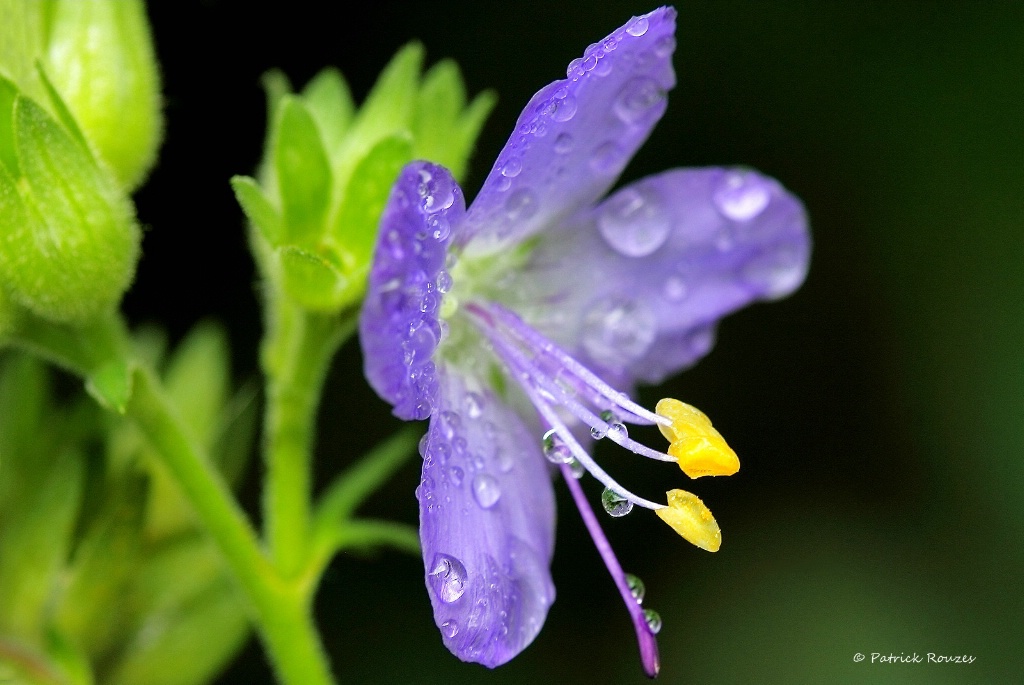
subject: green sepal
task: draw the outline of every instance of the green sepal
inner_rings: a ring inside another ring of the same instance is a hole
[[[39,77],[54,113],[60,123],[77,142],[89,152],[89,144],[77,121],[46,72],[45,66],[37,60],[36,64]]]
[[[15,99],[19,94],[19,90],[13,82],[0,75],[0,162],[11,178],[19,177],[20,173],[14,137],[14,105]]]
[[[110,166],[122,187],[130,191],[140,184],[155,160],[163,130],[160,100],[159,74],[144,5],[141,0],[118,0],[114,2],[82,2],[78,0],[55,0],[51,5],[46,56],[50,78],[102,159]]]
[[[355,106],[348,86],[342,75],[337,69],[329,67],[320,71],[303,89],[301,96],[318,125],[328,156],[332,157],[338,151],[352,121],[355,111]]]
[[[221,412],[221,418],[212,450],[213,456],[217,461],[225,481],[230,485],[234,486],[238,484],[252,454],[259,421],[258,386],[254,383],[248,383],[238,390]]]
[[[42,317],[61,322],[83,322],[113,308],[133,278],[139,248],[140,234],[129,202],[94,163],[88,151],[68,134],[44,109],[28,98],[17,96],[14,102],[14,139],[21,177],[16,180],[0,168],[0,211],[5,217],[6,230],[0,233],[0,275],[19,302]]]
[[[176,348],[168,363],[164,376],[164,385],[168,396],[177,408],[178,414],[199,444],[208,448],[212,443],[221,410],[227,401],[230,378],[230,354],[226,332],[218,323],[208,320],[196,324]]]
[[[343,194],[343,200],[332,223],[331,237],[336,245],[346,272],[362,280],[368,271],[380,218],[395,180],[403,167],[412,159],[413,141],[407,133],[397,133],[378,141],[358,163]]]
[[[356,152],[371,146],[381,138],[398,131],[409,130],[416,101],[419,76],[425,51],[421,44],[413,42],[400,49],[385,68],[368,95],[353,124],[351,135]]]
[[[40,94],[36,89],[34,63],[44,50],[46,35],[46,15],[48,11],[48,4],[43,2],[19,0],[0,0],[0,66],[0,70],[32,95]]]
[[[62,449],[46,463],[47,456],[37,452],[33,456],[47,464],[37,480],[19,483],[26,489],[16,510],[7,513],[0,529],[0,598],[0,633],[9,633],[35,640],[42,640],[45,619],[58,585],[58,579],[66,563],[84,484],[84,456],[76,450]]]
[[[278,246],[284,241],[285,231],[280,213],[267,197],[254,179],[246,176],[234,176],[231,180],[231,184],[238,202],[249,221],[259,232],[267,242],[274,246]]]
[[[334,311],[352,298],[350,291],[353,282],[334,263],[319,255],[301,248],[292,246],[284,246],[277,251],[283,288],[289,297],[306,309],[314,311]]]
[[[88,374],[85,380],[85,388],[89,395],[95,399],[100,406],[109,411],[124,415],[132,392],[134,364],[122,359],[114,359],[99,366]]]
[[[285,95],[279,103],[273,154],[274,166],[280,197],[287,242],[302,245],[314,245],[323,233],[325,216],[330,202],[332,182],[331,169],[316,122],[306,106],[297,96]]]

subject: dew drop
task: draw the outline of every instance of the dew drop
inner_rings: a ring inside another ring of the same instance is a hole
[[[459,630],[457,622],[453,620],[448,620],[443,622],[440,627],[443,635],[449,639],[454,638],[458,634]]]
[[[567,95],[562,99],[556,99],[551,102],[551,119],[557,122],[564,122],[572,119],[576,112],[578,106],[576,98],[571,95]]]
[[[598,173],[605,174],[617,172],[625,160],[625,152],[616,142],[608,140],[598,146],[593,152],[590,161],[590,166],[592,170]]]
[[[570,457],[570,461],[567,462],[571,475],[577,480],[581,479],[586,472],[586,469],[581,462],[574,458]]]
[[[570,62],[567,68],[567,77],[575,81],[584,75],[583,62],[583,58],[576,58]]]
[[[548,461],[557,465],[568,463],[573,460],[571,451],[557,434],[553,428],[544,435],[543,444],[543,452]]]
[[[461,418],[457,413],[449,410],[445,410],[440,413],[439,417],[442,430],[446,439],[450,441],[454,439],[461,427]]]
[[[621,254],[632,257],[642,257],[653,253],[665,243],[671,231],[672,225],[668,214],[656,190],[648,186],[625,188],[603,204],[597,221],[599,231],[609,246]]]
[[[452,603],[456,601],[466,592],[468,575],[465,567],[461,561],[455,557],[447,554],[437,553],[434,558],[428,577],[430,583],[437,596],[446,603]]]
[[[468,392],[464,398],[463,402],[465,411],[467,416],[472,419],[477,419],[482,415],[484,407],[484,400],[478,393],[472,392]]]
[[[614,517],[621,517],[630,513],[634,507],[633,502],[623,497],[613,490],[606,488],[602,493],[601,499],[603,507],[608,514]]]
[[[657,332],[657,322],[652,312],[643,302],[617,298],[610,298],[593,305],[583,319],[582,334],[583,346],[595,361],[611,368],[621,368],[643,356],[654,342]]]
[[[420,205],[424,212],[431,214],[451,207],[455,198],[455,187],[452,180],[443,176],[437,176],[425,169],[421,169],[419,173],[420,179],[418,190],[421,200]]]
[[[510,157],[503,165],[501,169],[502,175],[509,178],[513,178],[519,175],[522,170],[522,163],[520,159],[516,157]]]
[[[497,480],[493,477],[485,473],[481,473],[476,475],[473,479],[472,484],[473,494],[476,501],[479,506],[484,509],[488,509],[494,506],[498,501],[501,495],[501,490]]]
[[[649,20],[645,17],[633,17],[625,28],[626,33],[632,36],[637,37],[643,36],[647,31],[649,27]]]
[[[765,253],[754,258],[743,266],[741,275],[745,283],[762,291],[770,298],[782,297],[793,291],[802,281],[805,275],[806,261],[798,250],[790,248]]]
[[[573,146],[573,140],[571,135],[567,133],[561,133],[556,138],[554,144],[554,151],[559,154],[566,154],[572,150]]]
[[[735,221],[750,221],[762,213],[768,205],[771,199],[771,189],[764,179],[752,172],[733,172],[727,174],[713,194],[712,198],[715,205],[725,217]]]
[[[613,422],[609,424],[608,435],[609,437],[623,439],[628,438],[628,430],[624,423],[620,422]]]
[[[536,212],[538,208],[538,202],[536,194],[528,188],[519,188],[510,195],[507,199],[504,206],[506,214],[509,220],[514,221],[526,220],[533,216]]]
[[[652,609],[644,609],[644,618],[651,633],[655,635],[659,633],[662,627],[662,620],[658,612]]]
[[[637,77],[626,83],[619,92],[614,104],[614,110],[616,114],[624,123],[632,125],[638,123],[648,115],[660,103],[665,99],[665,93],[656,81],[648,77]]]
[[[638,604],[642,604],[645,596],[646,590],[645,585],[641,579],[634,574],[626,573],[625,578],[628,587],[632,596]]]
[[[442,294],[449,292],[453,284],[453,280],[449,272],[445,270],[441,270],[438,274],[435,283],[438,292]]]
[[[452,465],[448,470],[448,476],[453,485],[457,487],[460,486],[464,478],[464,472],[461,467]]]
[[[670,276],[665,282],[663,286],[663,294],[665,298],[671,302],[679,302],[686,298],[687,292],[687,288],[685,283],[681,277],[677,276]]]
[[[674,36],[670,35],[666,35],[658,40],[655,44],[654,47],[655,54],[659,57],[664,58],[670,56],[675,51],[676,43]]]
[[[590,431],[591,437],[596,440],[600,440],[606,437],[607,433],[607,429],[601,428],[598,426],[593,426]]]

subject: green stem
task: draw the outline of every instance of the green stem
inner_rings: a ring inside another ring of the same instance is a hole
[[[317,411],[323,384],[332,358],[343,341],[355,330],[355,316],[344,317],[306,312],[283,297],[273,298],[274,317],[270,320],[262,360],[267,380],[265,455],[267,474],[264,495],[264,517],[268,541],[276,567],[285,578],[294,578],[299,574],[309,555],[311,492],[311,469]]]
[[[250,602],[255,615],[257,627],[281,681],[293,685],[328,685],[333,682],[328,662],[313,622],[306,593],[295,585],[283,582],[262,552],[256,535],[225,484],[203,453],[190,440],[168,401],[160,391],[157,380],[148,372],[138,371],[136,375],[132,396],[127,408],[127,416],[136,423],[158,451],[207,531],[214,540]]]

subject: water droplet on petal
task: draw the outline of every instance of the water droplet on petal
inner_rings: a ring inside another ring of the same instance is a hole
[[[510,157],[503,165],[501,169],[502,176],[510,178],[517,177],[522,170],[522,163],[520,159],[516,157]]]
[[[643,356],[655,340],[657,333],[657,322],[653,313],[643,302],[617,298],[600,301],[589,309],[583,320],[582,333],[583,346],[595,361],[611,368],[622,368]]]
[[[612,61],[606,58],[601,57],[592,72],[597,76],[604,77],[611,73],[613,68]]]
[[[670,56],[674,51],[676,47],[676,41],[673,35],[667,35],[660,38],[655,44],[654,49],[656,56],[663,58]]]
[[[484,509],[488,509],[494,506],[498,501],[501,495],[501,490],[497,480],[493,477],[485,473],[481,473],[474,477],[472,483],[473,494],[476,501],[479,506]]]
[[[482,415],[484,406],[484,400],[478,393],[472,392],[468,392],[464,398],[464,408],[467,416],[472,419],[478,418]]]
[[[564,122],[572,119],[576,112],[578,106],[576,98],[571,95],[567,95],[562,99],[556,99],[551,102],[551,119],[557,122]]]
[[[630,125],[639,123],[660,103],[665,99],[665,93],[658,83],[649,77],[637,77],[626,83],[620,91],[614,104],[614,110],[619,118],[625,123]]]
[[[749,285],[762,290],[767,297],[774,298],[782,297],[793,291],[804,279],[806,268],[806,261],[797,249],[779,249],[755,257],[742,267],[742,279]]]
[[[614,517],[621,517],[630,513],[634,507],[633,502],[623,497],[613,490],[606,488],[602,493],[601,499],[603,507],[608,514]]]
[[[440,627],[443,635],[449,639],[453,638],[458,634],[459,630],[457,622],[453,620],[448,620],[443,622]]]
[[[645,17],[633,17],[627,24],[625,28],[626,33],[632,36],[637,37],[643,36],[647,31],[649,27],[649,20]]]
[[[465,566],[458,558],[438,552],[434,558],[428,578],[432,588],[438,597],[446,603],[454,603],[466,592],[468,576]]]
[[[652,634],[658,634],[662,627],[662,620],[658,612],[652,609],[644,609],[644,617],[648,627]]]
[[[626,156],[625,152],[618,144],[613,141],[606,141],[595,149],[591,156],[590,163],[591,169],[597,173],[606,174],[615,173],[619,171],[625,162]]]
[[[598,426],[593,426],[590,431],[591,437],[596,440],[600,440],[607,436],[607,430]]]
[[[609,424],[608,435],[613,438],[618,438],[623,439],[628,438],[628,430],[624,423],[620,422],[613,422]]]
[[[625,578],[626,582],[631,594],[638,604],[642,604],[646,591],[645,585],[641,579],[634,574],[626,573]]]
[[[748,221],[753,219],[763,212],[771,200],[771,189],[764,179],[754,173],[748,172],[732,172],[727,174],[713,194],[713,202],[721,213],[726,217],[735,221]]]
[[[514,221],[525,220],[533,216],[536,212],[538,208],[538,201],[535,193],[528,188],[519,188],[510,195],[507,199],[504,206],[506,214],[509,220]]]
[[[672,225],[668,214],[656,190],[649,186],[627,188],[621,191],[605,202],[597,219],[598,229],[608,245],[623,255],[634,257],[642,257],[653,253],[665,243],[671,231]]]
[[[449,272],[445,270],[443,270],[438,273],[435,284],[438,292],[443,294],[449,292],[453,284],[453,280]]]
[[[573,140],[571,135],[567,133],[561,133],[556,138],[554,144],[554,151],[559,154],[566,154],[572,150],[573,144]]]
[[[663,286],[663,294],[665,298],[671,302],[679,302],[686,298],[687,292],[687,288],[683,279],[678,276],[670,276],[665,282]]]
[[[457,487],[461,485],[464,477],[464,470],[458,466],[451,466],[448,471],[449,478],[453,485]]]
[[[455,198],[455,188],[454,183],[451,179],[444,176],[435,175],[425,169],[421,169],[419,173],[420,179],[418,190],[421,200],[420,207],[427,213],[434,213],[451,207]]]

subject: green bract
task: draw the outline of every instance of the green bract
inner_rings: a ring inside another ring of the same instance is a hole
[[[469,103],[457,67],[450,61],[441,62],[420,77],[424,49],[416,43],[401,49],[382,74],[361,108],[357,112],[347,85],[336,69],[325,69],[312,79],[301,93],[292,93],[285,77],[276,71],[266,76],[270,123],[260,181],[240,176],[231,180],[238,200],[253,227],[254,251],[267,278],[287,296],[306,310],[322,312],[338,311],[357,303],[363,292],[379,218],[392,184],[400,169],[412,159],[427,158],[450,166],[458,176],[463,172],[479,130],[496,99],[491,92],[482,93]]]
[[[50,90],[60,122],[34,100],[20,93],[16,85],[0,76],[0,284],[17,303],[48,319],[65,322],[83,322],[113,308],[132,281],[139,250],[140,232],[134,217],[133,207],[106,170],[93,157],[64,105]]]

